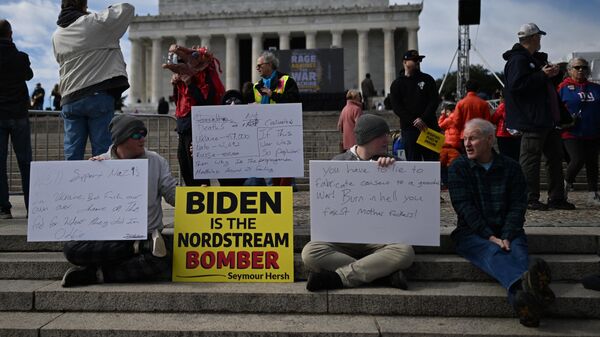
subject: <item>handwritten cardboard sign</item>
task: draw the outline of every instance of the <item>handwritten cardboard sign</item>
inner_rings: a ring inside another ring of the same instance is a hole
[[[251,104],[246,105],[212,106],[197,106],[192,108],[193,155],[194,163],[194,177],[198,179],[264,177],[300,177],[304,176],[302,112],[300,104]]]
[[[430,128],[425,129],[427,130],[422,131],[417,139],[417,144],[421,145],[435,152],[440,153],[443,145],[445,141],[445,136],[442,134]]]
[[[190,282],[293,282],[294,275],[293,228],[293,207],[291,187],[177,187],[176,198],[173,270],[173,281]]]
[[[30,189],[28,227],[28,241],[110,240],[122,240],[145,239],[147,235],[148,171],[148,161],[144,159],[136,160],[72,161],[50,161],[46,162],[36,161],[31,163]]]
[[[362,243],[401,243],[417,245],[438,246],[440,231],[440,169],[439,162],[397,162],[392,166],[383,169],[374,162],[360,161],[310,161],[310,193],[311,239],[316,241]]]

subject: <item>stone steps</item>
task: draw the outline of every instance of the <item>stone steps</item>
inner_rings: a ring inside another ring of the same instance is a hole
[[[0,279],[56,280],[61,279],[65,271],[72,266],[64,257],[61,252],[10,252],[8,253],[0,253]],[[412,267],[405,272],[410,281],[463,281],[476,282],[481,281],[492,282],[491,278],[460,256],[444,254],[418,254]],[[552,270],[553,280],[558,281],[565,281],[578,282],[583,276],[597,272],[600,267],[598,256],[594,254],[554,254],[550,255],[534,255],[544,258],[549,264]],[[301,261],[300,254],[296,252],[295,261],[295,280],[306,280],[308,275]]]
[[[600,227],[592,226],[588,227],[525,227],[528,236],[529,250],[531,254],[600,254]],[[27,219],[13,219],[0,221],[0,252],[25,252],[62,251],[62,242],[27,242]],[[294,206],[295,211],[294,232],[294,242],[295,252],[301,252],[302,248],[310,239],[310,225],[307,223],[308,219],[298,219],[305,217],[309,211],[306,207],[300,207]],[[455,250],[450,235],[454,227],[441,227],[440,247],[415,246],[416,254],[454,254]],[[165,223],[172,223],[173,219],[165,212]],[[172,229],[166,229],[166,236],[172,235]]]
[[[313,336],[341,337],[350,336],[396,336],[536,336],[540,337],[553,336],[597,336],[600,329],[600,320],[569,319],[556,319],[543,322],[540,329],[529,329],[514,323],[514,319],[500,318],[481,318],[477,319],[454,317],[413,317],[354,315],[318,315],[296,314],[291,315],[279,314],[211,314],[189,313],[167,314],[161,313],[40,313],[16,312],[14,313],[0,313],[0,326],[11,336],[57,337],[74,336],[117,337],[162,337],[166,335],[174,337],[229,336],[266,337]]]
[[[406,273],[409,279],[409,290],[367,286],[360,288],[312,293],[305,290],[306,282],[284,283],[184,283],[160,282],[129,284],[105,284],[62,289],[59,280],[69,265],[61,254],[62,243],[27,243],[26,238],[26,219],[21,205],[14,203],[19,219],[0,221],[0,336],[158,336],[382,336],[600,336],[600,292],[586,290],[577,282],[583,275],[600,271],[600,227],[592,225],[598,220],[593,216],[588,220],[590,227],[555,227],[542,221],[535,226],[526,227],[531,254],[548,260],[556,281],[551,285],[558,298],[539,329],[529,329],[520,325],[506,299],[505,289],[455,253],[450,236],[453,227],[441,227],[440,247],[416,247],[416,262]],[[295,279],[304,280],[307,274],[300,260],[299,253],[310,237],[307,193],[294,194]],[[173,223],[173,207],[164,207],[165,223]],[[441,216],[449,217],[447,208]],[[560,213],[547,213],[557,218]],[[571,214],[565,221],[573,221]]]
[[[305,291],[305,282],[264,284],[256,283],[170,283],[106,284],[72,288],[62,288],[59,281],[0,280],[0,297],[4,299],[0,304],[0,310],[47,312],[105,312],[224,313],[261,313],[284,314],[288,313],[321,314],[428,316],[445,317],[513,317],[513,312],[506,300],[505,290],[493,282],[412,282],[408,291],[390,288],[367,287],[312,293]],[[553,283],[552,287],[557,296],[556,302],[548,311],[548,316],[567,318],[600,318],[600,293],[585,289],[580,284],[564,283]]]

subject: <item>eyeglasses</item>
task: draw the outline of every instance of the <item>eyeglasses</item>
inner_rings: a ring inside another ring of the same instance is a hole
[[[572,68],[579,71],[583,70],[587,70],[590,68],[587,66],[573,66]]]
[[[143,130],[141,130],[139,131],[134,133],[130,135],[130,138],[136,140],[140,140],[138,139],[145,138],[147,135],[147,131]]]
[[[257,70],[261,68],[263,65],[268,64],[266,63],[259,63],[261,64],[257,64],[256,67]]]

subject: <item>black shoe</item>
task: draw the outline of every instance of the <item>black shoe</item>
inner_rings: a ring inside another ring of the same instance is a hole
[[[533,200],[528,202],[527,209],[531,210],[546,211],[548,210],[548,206],[545,204],[537,200]]]
[[[408,284],[407,279],[403,272],[399,270],[387,276],[377,279],[372,282],[375,285],[384,286],[388,286],[404,290],[408,290]]]
[[[307,290],[312,292],[321,290],[338,289],[343,288],[343,284],[341,278],[336,272],[326,271],[320,272],[310,272],[309,275],[306,287]]]
[[[61,283],[62,287],[71,287],[75,286],[95,284],[100,283],[97,274],[97,267],[84,267],[76,266],[69,269],[64,275]]]
[[[527,327],[538,327],[539,325],[542,311],[540,307],[536,302],[533,296],[521,290],[517,290],[515,296],[513,304],[513,308],[517,315],[521,324]]]
[[[531,260],[529,268],[522,276],[522,289],[527,293],[533,296],[537,300],[539,304],[545,307],[553,303],[555,299],[555,295],[549,286],[551,279],[551,271],[547,263],[542,258],[535,258]]]
[[[596,274],[594,275],[588,275],[584,277],[581,281],[582,285],[587,289],[593,290],[600,291],[600,274]]]
[[[549,209],[568,210],[574,210],[576,209],[575,205],[563,199],[559,200],[548,200],[548,207]]]
[[[1,209],[0,212],[0,219],[12,219],[13,217],[11,213],[10,208],[5,208],[7,209]]]

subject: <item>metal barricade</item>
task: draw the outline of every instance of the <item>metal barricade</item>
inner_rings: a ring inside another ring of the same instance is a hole
[[[43,161],[64,160],[64,131],[63,120],[58,111],[29,110],[29,116],[31,128],[32,156],[32,161]],[[148,130],[148,134],[145,145],[147,149],[158,153],[168,161],[173,175],[180,182],[180,175],[177,157],[177,148],[178,142],[176,130],[176,120],[174,116],[153,114],[132,114],[143,120]],[[18,194],[22,193],[20,174],[16,158],[9,140],[9,151],[7,167],[9,194]],[[92,157],[91,148],[88,140],[85,152],[84,158]]]

